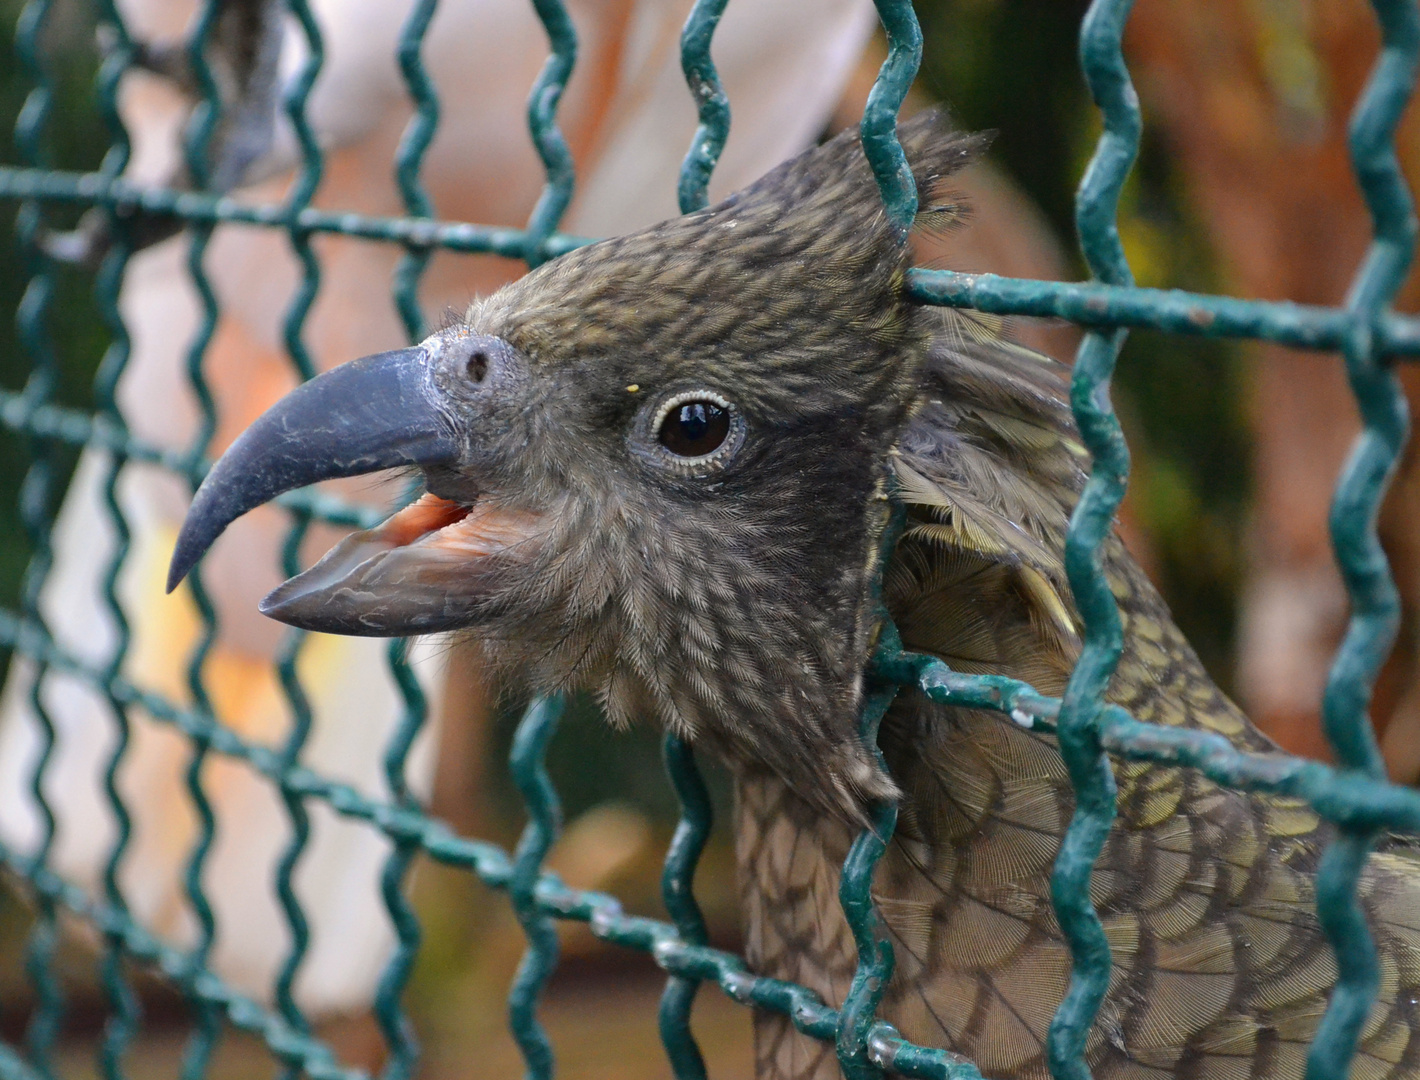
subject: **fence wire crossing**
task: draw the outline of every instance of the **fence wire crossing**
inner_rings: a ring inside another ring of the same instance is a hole
[[[626,914],[613,896],[570,889],[541,867],[558,830],[559,806],[543,760],[563,707],[557,699],[534,702],[516,733],[510,765],[530,818],[516,852],[459,836],[423,813],[405,781],[407,754],[426,717],[425,703],[399,641],[388,652],[404,711],[383,761],[392,800],[377,801],[301,765],[312,717],[295,670],[300,634],[290,636],[278,664],[293,725],[279,749],[251,743],[217,722],[203,689],[203,663],[219,628],[199,571],[190,578],[204,628],[187,670],[193,706],[182,708],[120,673],[131,636],[116,591],[131,539],[116,487],[128,463],[158,464],[196,485],[205,471],[217,416],[202,365],[220,313],[202,258],[218,224],[283,229],[305,273],[284,325],[285,348],[300,378],[314,374],[302,331],[321,278],[311,239],[326,232],[403,245],[393,296],[411,340],[424,332],[416,294],[434,250],[514,256],[533,266],[586,242],[556,231],[573,193],[572,159],[555,114],[576,57],[576,34],[561,0],[531,0],[552,48],[529,102],[529,127],[547,179],[524,229],[436,221],[419,173],[439,120],[439,100],[420,55],[436,2],[417,0],[402,31],[397,57],[415,111],[394,163],[406,217],[381,218],[313,209],[324,161],[305,108],[324,58],[320,30],[306,0],[284,0],[307,45],[307,60],[283,102],[300,146],[297,180],[283,204],[237,202],[210,169],[222,102],[206,49],[224,5],[208,0],[191,34],[186,55],[202,98],[184,139],[190,190],[138,187],[123,179],[131,148],[116,106],[119,83],[138,57],[114,0],[97,2],[106,37],[96,96],[112,142],[98,172],[80,175],[46,168],[53,90],[41,50],[52,0],[28,0],[17,26],[18,57],[34,81],[15,131],[22,167],[0,168],[0,196],[19,201],[17,231],[30,278],[17,320],[32,374],[20,391],[0,391],[0,423],[23,439],[31,457],[18,508],[34,548],[17,609],[0,612],[0,640],[34,662],[25,691],[41,732],[30,789],[41,823],[39,842],[27,852],[0,845],[0,863],[27,885],[37,912],[26,961],[36,1003],[22,1048],[0,1044],[0,1077],[49,1078],[66,1005],[55,966],[59,916],[66,912],[92,925],[104,942],[99,962],[109,1013],[98,1061],[102,1076],[119,1078],[140,1023],[129,964],[150,965],[182,990],[194,1008],[182,1075],[202,1077],[224,1025],[258,1034],[287,1075],[356,1079],[312,1033],[292,991],[310,940],[291,876],[308,840],[311,802],[382,832],[391,842],[382,891],[398,943],[379,982],[374,1011],[388,1046],[385,1077],[412,1075],[419,1050],[401,1002],[421,933],[402,886],[419,853],[507,891],[529,945],[509,998],[513,1032],[535,1079],[554,1075],[553,1051],[536,1015],[540,991],[557,961],[556,919],[586,922],[598,938],[649,953],[668,976],[658,1021],[677,1080],[706,1076],[688,1018],[699,984],[712,981],[739,1003],[785,1013],[802,1033],[834,1043],[849,1080],[893,1074],[942,1080],[979,1079],[976,1067],[943,1051],[911,1044],[874,1014],[893,960],[868,889],[896,812],[889,806],[851,848],[840,894],[860,954],[856,976],[839,1009],[796,984],[755,976],[738,956],[711,948],[690,884],[710,826],[710,801],[688,745],[669,737],[665,764],[683,808],[662,877],[670,923]],[[1355,893],[1370,841],[1382,830],[1420,833],[1420,793],[1386,784],[1367,714],[1371,685],[1396,633],[1399,601],[1374,529],[1379,502],[1406,435],[1407,406],[1386,361],[1420,354],[1420,321],[1388,310],[1414,254],[1416,214],[1396,161],[1393,131],[1415,84],[1420,28],[1415,0],[1373,0],[1384,47],[1351,123],[1353,168],[1372,215],[1374,241],[1342,309],[1135,288],[1115,227],[1118,196],[1139,147],[1141,116],[1120,46],[1131,0],[1093,0],[1081,31],[1081,62],[1104,127],[1077,199],[1077,223],[1093,282],[1068,284],[917,270],[908,287],[921,302],[1072,320],[1088,329],[1073,371],[1072,406],[1095,465],[1066,540],[1069,581],[1085,624],[1084,649],[1062,700],[1005,677],[960,675],[933,658],[905,652],[888,622],[872,666],[862,734],[870,740],[893,697],[905,685],[945,704],[997,710],[1057,734],[1078,802],[1054,875],[1057,912],[1075,963],[1047,1045],[1056,1080],[1087,1080],[1084,1041],[1106,989],[1111,961],[1089,895],[1090,872],[1114,818],[1114,784],[1108,756],[1195,768],[1223,786],[1299,796],[1339,829],[1318,875],[1319,916],[1338,957],[1339,982],[1308,1058],[1307,1080],[1344,1078],[1376,986],[1374,953]],[[1280,755],[1242,754],[1217,735],[1141,723],[1103,698],[1121,648],[1120,621],[1098,557],[1127,480],[1128,453],[1105,391],[1128,327],[1269,341],[1342,353],[1365,427],[1335,497],[1332,534],[1354,613],[1327,684],[1323,718],[1338,768]],[[283,801],[292,835],[273,882],[292,940],[268,1008],[234,991],[208,968],[216,926],[201,880],[215,829],[202,771],[211,755],[234,759],[272,783]],[[187,378],[203,419],[193,444],[178,453],[131,437],[114,393],[130,354],[118,300],[126,263],[146,228],[187,229],[187,268],[200,300],[202,321],[187,353]],[[130,915],[118,880],[132,829],[117,783],[135,708],[187,737],[187,788],[200,825],[184,880],[199,934],[182,950],[154,937]],[[64,445],[104,451],[104,498],[119,544],[103,578],[104,603],[119,633],[113,655],[102,665],[65,652],[47,632],[38,599],[52,562],[51,515]],[[57,735],[39,691],[51,672],[85,680],[106,699],[116,736],[103,779],[117,835],[94,897],[50,869],[56,822],[44,789]],[[57,271],[41,240],[47,203],[98,207],[110,238],[95,285],[111,342],[98,372],[92,412],[58,405],[59,362],[45,328]],[[863,141],[891,217],[910,224],[918,199],[895,133],[895,119],[921,59],[921,35],[909,0],[876,0],[890,49],[864,113]],[[680,210],[699,209],[728,131],[730,109],[711,58],[712,35],[728,0],[697,0],[681,37],[683,69],[700,121],[679,177]],[[298,542],[312,521],[371,527],[370,511],[306,491],[281,499],[294,518],[284,568],[294,575]]]

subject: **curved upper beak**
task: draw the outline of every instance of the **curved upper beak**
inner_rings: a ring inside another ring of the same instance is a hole
[[[250,510],[287,491],[321,481],[409,465],[428,466],[454,462],[460,454],[462,440],[457,421],[440,404],[440,396],[432,381],[432,357],[424,347],[375,354],[334,368],[292,391],[256,420],[219,459],[199,487],[177,539],[166,586],[171,593],[228,525]]]

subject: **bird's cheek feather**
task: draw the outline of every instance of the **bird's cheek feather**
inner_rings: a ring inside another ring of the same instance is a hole
[[[280,585],[262,602],[261,610],[270,617],[308,630],[367,636],[403,636],[458,628],[474,622],[480,601],[486,594],[487,560],[535,541],[542,531],[540,519],[533,514],[481,504],[468,507],[427,494],[373,530],[355,533],[340,542],[312,568]]]

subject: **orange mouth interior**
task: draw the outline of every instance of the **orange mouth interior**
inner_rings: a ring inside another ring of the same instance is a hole
[[[468,506],[427,493],[392,516],[369,534],[371,539],[394,548],[416,545],[431,556],[454,557],[469,559],[488,555],[530,538],[538,531],[538,521],[535,515],[505,509],[479,502]]]
[[[393,515],[375,530],[380,539],[396,547],[409,545],[429,534],[441,531],[464,520],[473,508],[427,493],[417,500]]]

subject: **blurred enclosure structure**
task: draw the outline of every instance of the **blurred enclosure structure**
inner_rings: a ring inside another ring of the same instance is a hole
[[[1208,665],[1285,747],[1321,754],[1316,715],[1323,671],[1346,614],[1327,546],[1324,511],[1352,428],[1336,422],[1345,380],[1336,359],[1136,332],[1114,383],[1135,456],[1125,526]],[[1139,283],[1337,304],[1369,234],[1345,159],[1344,121],[1378,45],[1370,11],[1351,0],[1137,0],[1127,50],[1146,110],[1144,153],[1127,190],[1121,228]],[[962,126],[998,131],[989,161],[961,181],[974,221],[921,253],[927,265],[1037,277],[1077,278],[1069,199],[1097,131],[1074,56],[1082,3],[1075,0],[919,0],[927,47],[915,103],[944,102]],[[676,171],[695,126],[677,55],[684,0],[574,0],[581,54],[559,114],[579,178],[564,230],[606,236],[674,213]],[[527,0],[442,0],[422,52],[441,104],[441,120],[420,176],[435,217],[522,226],[536,205],[543,171],[526,132],[523,99],[546,55],[546,41]],[[723,194],[834,129],[855,122],[883,53],[868,0],[731,0],[714,51],[734,112],[730,139],[710,191]],[[507,905],[466,875],[419,862],[408,885],[425,936],[406,1000],[425,1047],[424,1075],[519,1069],[504,1023],[505,993],[524,943]],[[549,762],[570,823],[550,864],[573,885],[614,890],[632,910],[663,916],[656,879],[675,815],[652,731],[611,734],[584,704],[564,724]],[[325,168],[312,205],[390,217],[412,208],[391,166],[414,111],[395,50],[410,4],[383,0],[314,2],[327,53],[309,105]],[[312,948],[294,991],[347,1061],[378,1068],[385,1043],[367,1008],[393,940],[379,889],[386,843],[319,812],[295,882],[312,916]],[[324,235],[311,241],[321,283],[297,339],[315,369],[400,343],[523,269],[518,260],[440,252],[421,267],[395,246]],[[218,407],[213,453],[296,379],[286,319],[300,293],[301,263],[282,232],[219,226],[202,259],[221,313],[202,363]],[[454,647],[429,642],[412,659],[435,709],[408,770],[415,793],[456,830],[511,845],[522,822],[504,766],[516,703],[493,701]],[[219,930],[212,962],[229,980],[262,995],[289,948],[271,871],[288,842],[281,803],[240,769],[212,760],[204,768],[218,827],[205,875]],[[268,509],[234,530],[205,575],[224,630],[206,664],[204,689],[222,721],[256,742],[280,747],[292,722],[273,661],[286,639],[252,610],[251,598],[279,579],[286,515]],[[566,952],[546,1008],[565,1077],[664,1075],[653,1024],[660,981],[649,959],[604,948],[581,929],[563,932]],[[187,240],[157,241],[129,263],[122,300],[134,351],[117,396],[136,433],[161,446],[187,447],[200,423],[184,370],[202,309],[187,274]],[[198,823],[184,789],[185,743],[139,718],[121,785],[135,820],[125,872],[135,914],[156,932],[190,942],[197,929],[181,876]],[[316,719],[303,759],[314,767],[385,798],[382,754],[399,706],[378,643],[322,639],[306,644],[299,667]],[[172,478],[134,468],[120,495],[135,537],[119,592],[134,635],[129,677],[187,701],[186,664],[201,627],[188,599],[164,600],[157,584],[186,495]],[[240,131],[212,179],[255,201],[280,203],[300,181],[298,136],[265,86],[289,87],[305,63],[305,36],[272,0],[250,4],[249,66],[268,80],[227,90],[271,122]],[[194,14],[183,0],[130,0],[120,6],[157,70],[126,75],[120,100],[135,141],[129,175],[140,182],[187,185],[181,138],[193,104],[177,50]],[[102,699],[53,679],[49,707],[62,734],[50,792],[59,820],[54,864],[97,890],[114,825],[99,783],[108,721]],[[111,543],[101,511],[100,462],[66,458],[53,490],[63,504],[43,610],[78,653],[102,658],[111,646],[98,575]],[[1382,522],[1409,614],[1376,711],[1394,775],[1412,783],[1420,773],[1420,480],[1406,464]],[[101,236],[60,206],[44,211],[62,265],[48,320],[63,373],[57,399],[87,409],[110,330],[91,293]],[[110,140],[94,102],[96,11],[83,0],[55,0],[42,33],[56,86],[47,165],[95,170]],[[37,740],[15,678],[0,714],[0,835],[24,839],[40,828],[22,788]],[[66,1026],[58,1042],[62,1068],[84,1070],[102,1033],[95,942],[79,937],[65,946]],[[36,990],[23,973],[31,915],[11,891],[0,894],[0,1037],[21,1040]],[[128,1070],[136,1077],[173,1071],[190,1016],[157,982],[138,984],[147,1016]],[[748,1015],[705,993],[695,1017],[715,1077],[748,1075]],[[733,947],[737,932],[729,847],[719,835],[696,880],[715,941]],[[0,513],[0,604],[14,606],[30,550],[18,515]],[[0,441],[0,507],[16,507],[27,458],[22,439]],[[0,384],[17,389],[29,367],[15,323],[0,320]],[[0,65],[0,127],[11,128],[31,82],[21,63]],[[13,245],[0,252],[0,310],[17,311],[26,273]],[[1068,359],[1075,332],[1066,326],[1018,325],[1023,340]],[[237,1036],[224,1041],[213,1075],[250,1075],[253,1048]],[[392,298],[392,277],[421,270],[417,310]],[[363,486],[341,492],[375,507],[401,494]],[[302,559],[330,543],[329,530],[311,529]],[[1414,125],[1402,129],[1402,156],[1420,153]],[[21,16],[16,0],[0,0],[7,26]]]

